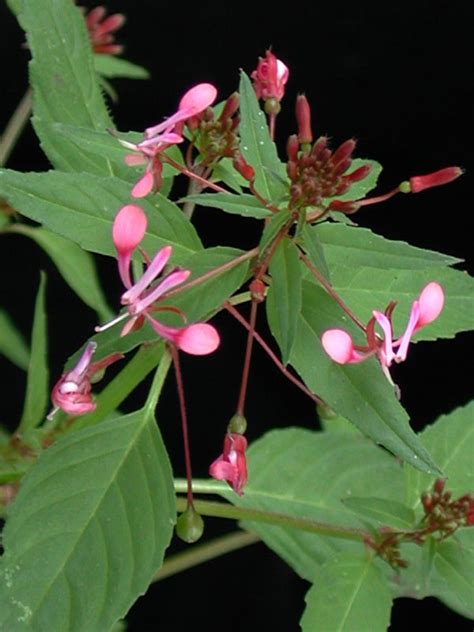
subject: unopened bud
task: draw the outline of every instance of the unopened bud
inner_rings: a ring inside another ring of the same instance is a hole
[[[360,181],[364,179],[368,176],[372,169],[371,165],[363,165],[351,173],[347,175],[347,179],[352,183]]]
[[[434,491],[438,494],[440,494],[443,492],[445,485],[445,479],[443,479],[437,478],[433,486]]]
[[[228,432],[237,434],[242,435],[246,432],[247,427],[247,423],[246,419],[243,415],[236,413],[231,419],[228,425]]]
[[[197,541],[202,537],[204,529],[204,522],[200,514],[197,513],[192,505],[189,505],[185,511],[179,516],[175,527],[176,535],[185,542],[191,544]]]
[[[432,173],[420,176],[411,177],[409,181],[411,193],[417,193],[429,188],[442,185],[447,184],[458,178],[459,176],[463,174],[463,170],[458,167],[448,167]]]
[[[429,493],[423,493],[421,497],[421,501],[424,509],[426,513],[429,513],[432,507],[432,499]]]
[[[266,286],[264,282],[259,279],[254,279],[250,284],[250,289],[251,295],[253,300],[259,303],[263,302],[265,300]]]
[[[356,145],[356,141],[352,139],[349,139],[339,146],[337,150],[334,153],[331,160],[334,166],[338,165],[341,162],[351,157]]]
[[[361,206],[356,202],[335,200],[330,203],[329,209],[333,211],[340,212],[346,214],[351,214],[356,212]]]
[[[299,144],[299,140],[297,135],[292,135],[288,138],[287,147],[287,152],[289,160],[294,162],[298,159]]]
[[[233,166],[240,174],[244,178],[251,183],[255,178],[255,172],[252,166],[248,164],[242,154],[238,154],[233,161]]]
[[[295,110],[298,127],[298,139],[301,144],[309,144],[313,141],[313,136],[311,128],[311,110],[307,99],[305,95],[298,95],[296,101],[296,106]]]
[[[238,92],[234,92],[234,93],[230,95],[226,102],[219,118],[222,121],[226,119],[231,118],[239,108],[240,97]]]

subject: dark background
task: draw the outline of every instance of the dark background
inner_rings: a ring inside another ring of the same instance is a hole
[[[151,70],[152,82],[114,80],[121,101],[112,107],[119,130],[143,129],[175,111],[179,98],[189,86],[204,80],[216,84],[222,99],[237,88],[239,67],[251,72],[268,47],[291,68],[283,111],[277,122],[277,142],[283,150],[287,136],[295,131],[293,105],[296,94],[304,91],[312,104],[314,134],[328,134],[336,145],[350,137],[358,139],[357,155],[377,159],[385,166],[378,191],[388,190],[404,179],[451,165],[462,165],[468,172],[454,184],[417,195],[400,197],[358,213],[357,221],[383,235],[466,259],[467,269],[473,272],[471,175],[472,121],[472,26],[474,11],[468,2],[412,2],[408,8],[368,2],[334,3],[292,3],[277,11],[271,4],[207,2],[183,6],[177,2],[144,0],[136,3],[118,1],[108,3],[110,11],[128,13],[128,21],[117,38],[126,45],[125,57]],[[129,613],[130,632],[143,632],[204,626],[208,630],[297,630],[308,586],[264,546],[260,544],[154,585]],[[48,271],[52,380],[60,374],[64,360],[90,335],[95,316],[67,289],[45,255],[21,236],[2,237],[0,252],[3,273],[1,306],[7,308],[28,337],[40,268]],[[220,452],[223,434],[237,399],[245,335],[226,315],[215,318],[223,339],[221,350],[208,359],[183,358],[196,476],[205,476],[209,464]],[[417,430],[472,398],[470,357],[473,337],[463,333],[452,340],[413,346],[408,361],[395,372],[405,405]],[[271,427],[298,424],[314,428],[314,407],[255,349],[247,410],[250,441]],[[28,52],[22,47],[23,35],[5,6],[0,4],[2,80],[0,130],[26,89]],[[225,244],[251,248],[257,241],[257,223],[208,210],[199,210],[195,221],[207,245]],[[471,630],[469,623],[431,598],[420,602],[405,599],[395,601],[391,631],[396,632],[410,623],[435,619],[440,629]],[[170,379],[161,403],[162,430],[178,475],[184,473],[174,380]],[[0,420],[13,427],[20,410],[25,378],[1,357],[2,391],[13,395],[11,400],[2,399]],[[48,168],[31,129],[26,130],[7,166],[20,170],[43,170]],[[120,291],[114,262],[103,260],[100,269],[112,305],[117,305]],[[208,519],[205,530],[209,536],[227,532],[233,525]],[[134,401],[141,402],[147,391],[144,386]],[[260,318],[259,329],[265,333],[265,323]]]

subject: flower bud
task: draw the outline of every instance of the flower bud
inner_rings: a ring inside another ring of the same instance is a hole
[[[287,152],[289,160],[294,162],[297,161],[299,148],[299,140],[297,135],[292,135],[288,138],[287,147]]]
[[[200,514],[198,514],[192,505],[189,505],[183,513],[178,518],[175,529],[177,536],[186,543],[191,544],[197,541],[202,537],[204,530],[204,522]]]
[[[301,144],[309,144],[313,141],[313,136],[311,128],[311,110],[307,99],[305,95],[298,95],[296,101],[296,118],[298,126],[298,139]]]
[[[410,189],[412,193],[417,193],[429,188],[446,184],[451,182],[463,174],[463,170],[458,167],[448,167],[429,174],[418,176],[410,178]]]
[[[233,166],[243,178],[250,182],[252,182],[255,178],[255,172],[252,166],[248,164],[242,154],[238,154],[233,161]]]
[[[250,289],[251,295],[253,300],[259,303],[263,302],[265,299],[266,286],[264,282],[259,279],[254,279],[250,284]]]

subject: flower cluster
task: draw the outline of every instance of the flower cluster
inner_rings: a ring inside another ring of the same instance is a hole
[[[396,303],[390,303],[384,313],[374,310],[366,328],[367,345],[354,345],[351,336],[345,331],[341,329],[331,329],[324,332],[321,339],[323,348],[332,360],[340,364],[359,363],[372,356],[376,355],[387,378],[392,382],[388,369],[393,362],[398,363],[406,359],[410,341],[414,333],[422,327],[432,322],[439,316],[444,304],[444,291],[437,282],[430,282],[422,291],[418,299],[413,302],[407,326],[401,337],[393,339],[391,316]],[[383,333],[382,339],[375,331],[376,322],[380,327]]]
[[[128,166],[146,165],[144,174],[135,184],[131,193],[134,198],[141,198],[147,196],[153,189],[160,190],[163,166],[162,153],[171,145],[180,143],[184,140],[181,133],[185,121],[205,111],[214,101],[217,95],[217,89],[211,84],[203,83],[195,86],[185,93],[180,102],[176,113],[161,123],[146,129],[143,140],[136,144],[123,140],[119,140],[123,146],[136,152],[125,157],[125,161]]]

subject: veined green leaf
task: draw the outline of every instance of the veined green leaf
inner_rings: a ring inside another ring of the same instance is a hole
[[[265,227],[262,234],[259,245],[260,257],[262,257],[269,246],[270,246],[280,230],[287,223],[291,220],[291,212],[286,210],[281,210],[271,218]]]
[[[313,264],[321,273],[326,280],[330,281],[330,274],[328,265],[326,261],[326,250],[323,246],[320,235],[320,228],[324,225],[310,226],[304,223],[301,233],[301,237],[298,241],[300,242],[304,250]]]
[[[65,140],[54,135],[49,124],[55,121],[92,129],[105,130],[112,125],[100,90],[89,38],[81,10],[68,0],[45,0],[39,3],[34,0],[24,0],[18,19],[27,36],[28,44],[32,54],[30,65],[30,76],[33,89],[33,122],[45,153],[56,167],[65,170],[88,170],[91,161],[105,173],[112,173],[106,159],[80,151]]]
[[[0,308],[0,353],[10,360],[13,363],[23,370],[27,370],[29,362],[30,352],[27,344],[23,336],[16,327],[8,313]]]
[[[415,515],[412,509],[403,504],[395,500],[376,497],[351,497],[344,500],[345,506],[364,518],[370,519],[371,522],[375,521],[377,526],[386,526],[401,529],[410,529],[414,527],[415,521]]]
[[[269,269],[272,279],[267,298],[266,305],[267,315],[272,332],[279,342],[282,354],[283,363],[287,364],[297,331],[302,301],[302,287],[301,268],[299,260],[299,251],[293,242],[288,238],[284,238],[277,247],[270,262]]]
[[[235,194],[217,193],[212,194],[206,193],[188,196],[181,201],[189,201],[201,206],[219,209],[228,213],[241,215],[245,217],[251,217],[259,219],[272,216],[272,212],[263,206],[253,195],[247,194],[233,195]]]
[[[100,321],[105,321],[112,318],[112,313],[106,302],[97,274],[94,260],[92,256],[73,242],[43,228],[33,228],[24,224],[18,224],[14,227],[14,231],[27,236],[34,240],[51,257],[64,279],[84,303],[96,311]]]
[[[322,566],[318,575],[318,579],[306,595],[306,609],[301,620],[302,632],[377,632],[386,632],[389,626],[392,598],[385,579],[367,555],[356,555],[339,554]]]
[[[104,77],[109,78],[147,79],[150,77],[148,70],[125,59],[111,55],[101,54],[94,54],[94,66],[97,72]]]
[[[24,478],[19,494],[10,509],[3,542],[5,552],[0,562],[0,572],[4,588],[0,596],[0,628],[12,632],[34,629],[38,632],[104,632],[125,614],[133,603],[146,589],[160,565],[171,536],[175,515],[173,481],[169,461],[153,415],[144,409],[68,436],[42,454],[37,463]]]
[[[405,242],[389,240],[367,229],[359,227],[353,227],[339,223],[327,222],[310,227],[306,227],[306,234],[317,235],[324,249],[324,254],[329,266],[342,265],[346,267],[369,267],[385,269],[401,269],[414,270],[453,265],[462,261],[462,260],[440,253],[415,247]]]
[[[214,168],[211,177],[211,181],[216,182],[223,182],[230,188],[237,193],[242,193],[242,188],[248,188],[248,181],[243,178],[234,168],[232,164],[232,160],[229,158],[222,158]]]
[[[254,89],[248,76],[242,70],[239,90],[240,94],[240,112],[241,118],[239,129],[241,140],[241,151],[246,160],[255,169],[255,188],[265,199],[272,203],[276,202],[281,198],[288,194],[289,186],[284,164],[279,160],[275,145],[270,137],[265,115],[259,106]]]
[[[47,320],[45,306],[45,297],[46,277],[42,272],[35,307],[31,345],[31,352],[28,370],[26,392],[22,415],[18,431],[23,432],[38,425],[44,418],[49,399],[49,392],[48,388],[49,374],[47,356]]]
[[[22,214],[42,224],[50,230],[76,242],[85,250],[115,256],[115,250],[111,239],[112,224],[117,212],[128,201],[130,194],[129,184],[117,178],[103,178],[90,174],[83,173],[79,179],[73,174],[52,171],[44,173],[36,173],[24,174],[4,169],[0,174],[0,194]],[[149,199],[140,201],[140,205],[148,215],[148,230],[141,245],[152,254],[165,245],[173,245],[173,263],[181,262],[184,257],[202,248],[199,238],[193,226],[177,206],[160,194],[156,194]]]

